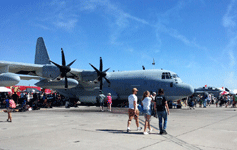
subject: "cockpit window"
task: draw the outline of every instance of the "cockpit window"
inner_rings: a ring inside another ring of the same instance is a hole
[[[171,75],[174,77],[172,78],[178,78],[180,77],[176,74]]]
[[[172,77],[170,73],[171,72],[163,72],[162,75],[162,79],[172,79]]]

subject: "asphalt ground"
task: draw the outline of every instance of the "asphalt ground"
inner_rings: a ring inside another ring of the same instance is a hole
[[[127,108],[112,108],[112,112],[100,112],[98,107],[92,106],[79,106],[79,108],[73,108],[67,109],[62,107],[60,108],[52,108],[33,111],[21,112],[15,112],[12,114],[13,118],[13,123],[6,122],[7,114],[0,110],[0,150],[11,150],[54,149],[71,149],[69,150],[78,149],[126,149],[130,150],[139,149],[147,150],[158,149],[171,150],[169,149],[182,150],[237,150],[237,113],[236,108],[217,108],[213,105],[207,108],[196,108],[195,110],[191,110],[187,107],[182,109],[171,109],[168,119],[167,135],[159,135],[158,124],[158,119],[152,117],[151,123],[153,130],[151,134],[147,135],[143,135],[143,131],[137,131],[134,119],[131,125],[131,132],[127,134],[127,123],[128,117],[127,112]],[[144,127],[144,117],[140,115],[140,126]]]

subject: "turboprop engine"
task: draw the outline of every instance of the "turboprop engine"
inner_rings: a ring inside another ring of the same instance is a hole
[[[41,80],[34,85],[44,88],[51,89],[65,89],[65,79],[59,80],[59,81],[57,80],[53,81],[49,81],[45,79]],[[78,81],[77,80],[68,78],[68,88],[72,88],[77,86],[78,85]]]
[[[0,86],[12,86],[18,84],[20,82],[20,78],[17,74],[11,73],[3,73],[1,74],[0,75]]]

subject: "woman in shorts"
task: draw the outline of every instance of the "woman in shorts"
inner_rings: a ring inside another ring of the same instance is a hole
[[[151,112],[151,104],[152,98],[150,97],[150,93],[149,91],[145,91],[143,94],[142,102],[143,108],[143,112],[145,119],[144,134],[145,135],[149,134],[147,133],[150,132],[152,131],[150,124]],[[148,132],[146,131],[147,127],[148,125],[149,130]]]

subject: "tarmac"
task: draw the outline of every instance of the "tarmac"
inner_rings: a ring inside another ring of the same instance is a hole
[[[160,135],[158,128],[158,119],[152,117],[151,124],[153,129],[152,133],[144,136],[143,131],[137,131],[134,119],[131,125],[131,132],[127,134],[127,123],[128,117],[127,112],[127,108],[112,108],[112,112],[100,112],[99,107],[91,106],[80,106],[77,108],[72,108],[68,109],[63,107],[57,108],[42,108],[41,110],[22,112],[15,112],[12,114],[13,118],[13,122],[10,123],[6,121],[8,115],[1,110],[0,111],[0,150],[48,150],[63,150],[68,149],[72,150],[77,149],[91,149],[136,150],[151,150],[155,149],[170,150],[237,150],[237,113],[236,108],[216,108],[214,104],[205,108],[196,108],[195,110],[191,110],[187,107],[180,109],[171,109],[168,118],[167,135]],[[140,115],[140,126],[144,127],[144,117]]]

